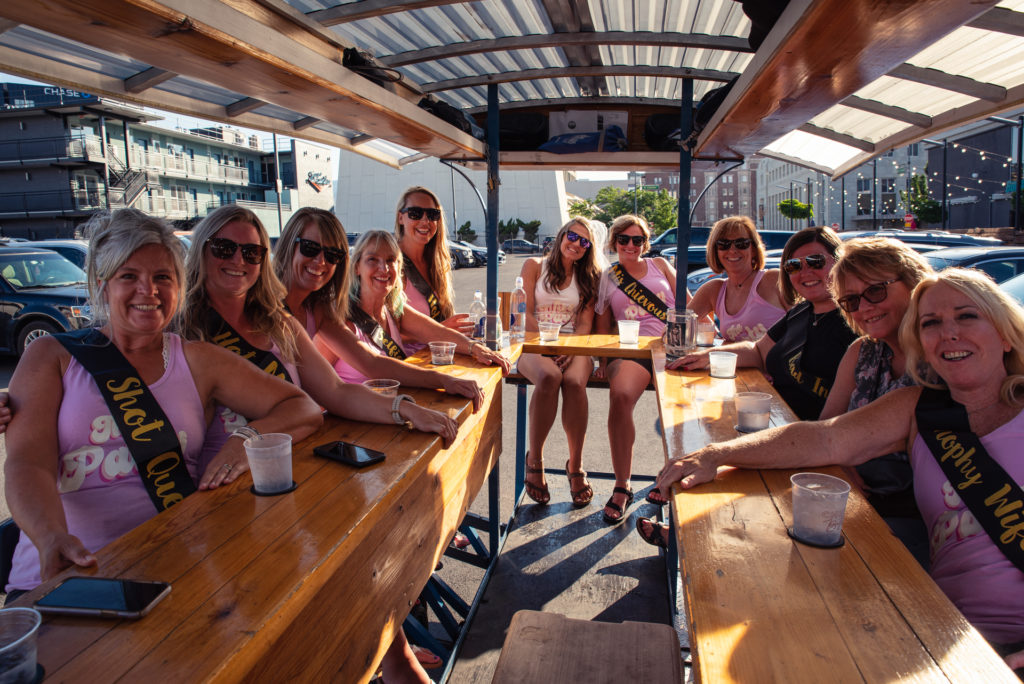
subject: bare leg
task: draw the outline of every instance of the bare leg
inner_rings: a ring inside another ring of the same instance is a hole
[[[416,658],[410,647],[403,631],[400,628],[382,660],[383,677],[386,684],[432,684],[431,680]]]
[[[608,373],[610,388],[610,399],[608,423],[609,438],[613,470],[616,478],[615,486],[629,489],[632,461],[632,450],[635,439],[635,427],[633,419],[633,411],[637,402],[651,379],[650,373],[640,364],[629,360],[619,359],[609,364]],[[619,493],[614,493],[611,500],[625,509],[627,497]],[[620,517],[618,512],[606,507],[605,512],[612,517]]]
[[[574,357],[564,373],[562,383],[562,424],[566,434],[568,445],[570,472],[579,472],[582,467],[582,456],[589,415],[586,386],[593,368],[591,357]]]
[[[529,449],[527,456],[527,464],[536,468],[542,468],[544,460],[544,444],[553,425],[558,406],[558,393],[562,380],[562,372],[551,358],[535,354],[522,355],[518,363],[518,371],[533,383],[534,387],[529,407],[528,433]],[[543,473],[527,473],[526,480],[542,488],[547,484]]]

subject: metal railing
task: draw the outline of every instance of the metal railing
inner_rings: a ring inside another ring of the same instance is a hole
[[[165,175],[186,178],[192,178],[217,181],[221,180],[239,184],[259,183],[259,180],[251,181],[248,167],[214,162],[203,159],[195,159],[182,155],[144,151],[136,149],[132,151],[132,164],[136,167],[143,167],[155,170]]]
[[[106,198],[101,188],[57,190],[25,193],[8,193],[0,194],[0,215],[11,215],[50,214],[55,215],[87,212],[107,208]]]
[[[83,135],[75,135],[68,137],[59,137],[0,140],[0,161],[56,161],[74,159],[102,161],[105,157],[103,145],[99,137]]]

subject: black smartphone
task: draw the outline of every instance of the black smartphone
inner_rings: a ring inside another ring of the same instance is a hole
[[[140,618],[149,613],[153,606],[170,593],[171,586],[168,582],[130,580],[93,577],[73,577],[67,579],[35,602],[34,607],[41,612],[117,618]]]
[[[385,453],[343,441],[336,441],[315,447],[313,452],[319,456],[357,467],[362,467],[377,463],[385,459]]]

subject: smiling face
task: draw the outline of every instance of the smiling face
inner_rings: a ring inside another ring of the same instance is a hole
[[[387,248],[387,244],[379,243],[364,250],[355,266],[355,276],[359,279],[361,296],[384,297],[391,291],[397,282],[398,274],[397,255]]]
[[[591,248],[593,248],[593,239],[590,230],[585,226],[579,223],[573,223],[563,236],[560,245],[560,252],[564,260],[570,262],[574,262],[586,255],[587,250],[580,244],[580,240],[570,241],[567,233],[572,232],[591,243]]]
[[[244,261],[241,250],[237,249],[229,259],[220,259],[212,255],[209,245],[203,248],[203,257],[205,261],[206,279],[205,285],[207,292],[214,296],[244,296],[259,278],[262,265],[253,265]],[[259,233],[256,227],[244,221],[236,220],[226,224],[216,233],[215,237],[228,239],[238,244],[260,244]]]
[[[644,239],[644,233],[640,226],[632,224],[616,235],[615,248],[620,262],[631,263],[637,263],[640,259],[644,251],[644,245],[642,239],[639,245],[634,244],[636,235]],[[626,245],[622,245],[620,240],[623,236],[629,236],[630,240]]]
[[[424,213],[419,220],[411,218],[405,211],[400,211],[397,220],[402,229],[402,242],[410,240],[426,246],[437,233],[440,220],[430,221]],[[410,194],[406,199],[401,210],[412,208],[429,209],[438,209],[437,204],[431,196],[420,192]]]
[[[787,276],[798,294],[811,303],[822,303],[831,301],[831,295],[827,286],[827,279],[835,261],[824,246],[816,242],[811,242],[798,248],[792,253],[791,258],[803,258],[812,255],[821,255],[825,257],[825,268],[817,269],[809,268],[804,261],[801,269]]]
[[[746,248],[740,249],[736,244],[734,240],[751,238],[746,231],[739,227],[735,227],[723,232],[720,239],[730,240],[730,246],[725,250],[719,249],[716,243],[717,255],[722,267],[726,273],[735,276],[746,276],[753,268],[753,243],[748,244]]]
[[[943,283],[938,283],[925,291],[921,297],[918,319],[918,332],[925,360],[953,390],[965,390],[1004,378],[1007,374],[1003,356],[1012,349],[973,300],[958,290]]]
[[[292,279],[291,286],[297,288],[314,292],[325,286],[333,276],[337,267],[326,262],[322,250],[313,258],[304,256],[299,248],[293,250],[292,265]],[[313,221],[308,221],[299,234],[300,238],[318,243],[323,247],[333,247],[337,245],[325,244],[320,230]]]
[[[155,244],[148,244],[136,250],[106,283],[105,294],[111,327],[120,332],[135,334],[152,334],[161,332],[169,323],[177,309],[179,286],[173,258],[165,246]]]
[[[898,279],[895,274],[879,274],[879,277],[865,281],[849,273],[843,280],[839,296],[862,295],[867,288],[892,280],[896,281],[883,286],[885,290],[885,298],[877,303],[872,303],[864,296],[860,296],[858,309],[848,315],[862,332],[875,340],[885,340],[892,346],[897,344],[899,326],[909,305],[910,290],[903,281]]]

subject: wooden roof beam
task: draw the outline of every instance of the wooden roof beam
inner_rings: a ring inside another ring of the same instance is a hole
[[[817,136],[847,145],[866,152],[875,152],[875,145],[869,141],[858,138],[829,129],[821,127],[809,123],[800,126],[798,130]]]
[[[974,20],[965,24],[970,27],[1024,37],[1024,13],[1000,7],[995,7]]]
[[[16,21],[0,18],[0,34],[5,33],[20,25],[20,23]]]
[[[982,82],[963,76],[948,73],[935,69],[919,67],[906,63],[897,67],[888,73],[889,76],[939,88],[992,102],[1001,102],[1006,99],[1006,89],[999,85]]]
[[[884,103],[851,95],[838,103],[845,106],[924,128],[931,126],[932,122],[931,117],[899,107],[888,105]]]
[[[308,116],[296,121],[292,124],[292,128],[297,131],[303,130],[322,122],[322,120],[315,117]]]
[[[256,98],[248,97],[230,104],[226,106],[225,111],[229,117],[236,117],[242,114],[253,111],[267,104],[267,103]]]
[[[423,92],[435,92],[480,86],[492,83],[505,83],[530,80],[602,75],[607,76],[644,76],[666,78],[688,78],[713,81],[728,82],[738,74],[732,72],[659,66],[633,65],[616,65],[614,66],[576,66],[553,68],[531,69],[473,76],[422,84]]]
[[[468,2],[470,0],[360,0],[362,1],[336,5],[332,7],[307,13],[306,16],[326,26],[332,26],[362,19],[418,9]]]
[[[378,58],[381,63],[395,67],[475,54],[574,45],[606,46],[611,45],[637,45],[674,48],[692,48],[751,53],[748,41],[741,37],[678,33],[609,31],[588,33],[578,32],[558,32],[550,34],[535,34],[474,41],[427,48]]]
[[[126,92],[133,93],[139,93],[143,91],[156,86],[179,75],[174,72],[154,67],[152,67],[134,75],[124,79],[125,88]]]

